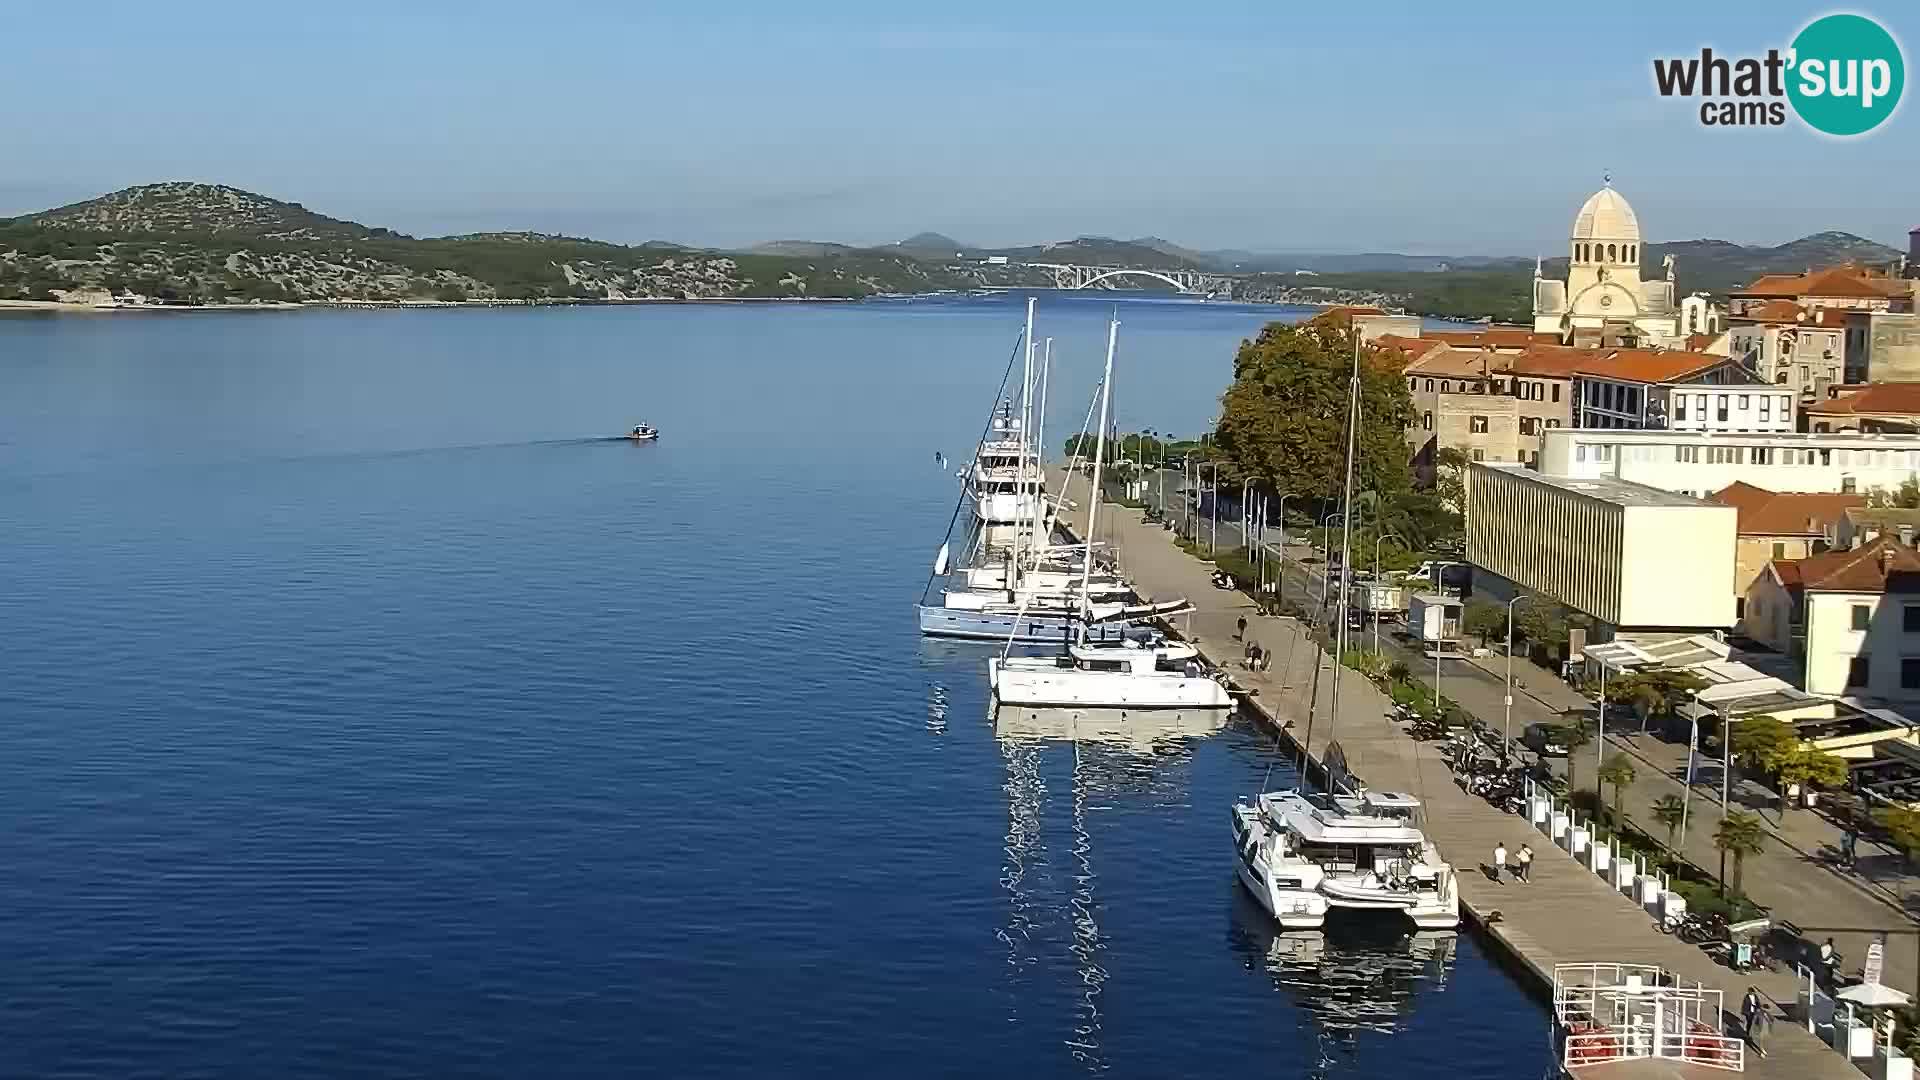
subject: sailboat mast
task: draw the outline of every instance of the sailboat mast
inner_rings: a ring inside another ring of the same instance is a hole
[[[1029,295],[1023,337],[1025,344],[1023,365],[1023,377],[1019,425],[1019,447],[1015,482],[1014,531],[1012,542],[1013,561],[1010,570],[1012,577],[1008,582],[1009,589],[1018,589],[1024,576],[1021,557],[1023,544],[1024,516],[1022,509],[1030,487],[1026,466],[1031,429],[1034,348],[1033,329],[1036,298]]]
[[[1082,573],[1081,601],[1084,614],[1090,614],[1090,584],[1093,553],[1093,539],[1097,524],[1099,498],[1102,482],[1114,358],[1119,323],[1116,317],[1110,321],[1109,338],[1104,365],[1092,480]],[[1086,621],[1083,617],[1079,630],[1081,641],[1085,639]]]
[[[1043,468],[1045,442],[1044,431],[1052,341],[1050,337],[1045,340],[1039,372],[1039,391],[1035,429],[1035,457],[1034,556],[1036,572],[1051,539],[1050,530],[1044,524],[1046,517],[1046,481]]]
[[[1330,724],[1337,724],[1342,679],[1341,672],[1348,635],[1351,571],[1351,539],[1353,516],[1352,507],[1358,422],[1360,415],[1360,331],[1354,327],[1354,349],[1349,392],[1347,455],[1343,493],[1342,557],[1339,572],[1341,587],[1337,610],[1339,619],[1333,670],[1334,674],[1330,705]]]

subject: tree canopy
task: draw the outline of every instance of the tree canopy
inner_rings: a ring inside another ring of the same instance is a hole
[[[1348,437],[1349,387],[1357,336],[1323,321],[1292,325],[1271,323],[1253,340],[1242,343],[1235,360],[1234,380],[1225,394],[1216,438],[1228,465],[1240,477],[1300,497],[1332,501],[1342,495]],[[1410,492],[1411,472],[1403,432],[1414,414],[1396,355],[1360,345],[1361,421],[1357,428],[1355,491],[1374,491],[1387,501]]]

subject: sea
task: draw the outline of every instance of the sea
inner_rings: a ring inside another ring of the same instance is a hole
[[[1269,734],[1244,718],[1097,717],[990,710],[983,646],[920,639],[913,612],[959,495],[956,480],[1018,346],[1024,297],[513,310],[42,315],[0,318],[0,1076],[1369,1077],[1538,1080],[1550,1066],[1547,1014],[1473,935],[1413,935],[1393,920],[1281,935],[1235,883],[1228,812],[1232,799],[1293,776]],[[1099,373],[1109,317],[1121,321],[1114,390],[1117,426],[1193,436],[1216,416],[1238,344],[1297,308],[1041,293],[1036,337],[1053,339],[1047,443],[1078,431]],[[662,430],[655,445],[609,439],[642,422]]]

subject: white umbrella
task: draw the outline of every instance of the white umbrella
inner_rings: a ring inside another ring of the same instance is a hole
[[[1903,1006],[1909,1003],[1911,999],[1907,993],[1876,983],[1862,983],[1848,987],[1837,994],[1837,999],[1851,1002],[1869,1007],[1886,1007]]]

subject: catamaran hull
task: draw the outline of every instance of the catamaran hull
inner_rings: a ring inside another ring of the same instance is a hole
[[[1225,687],[1211,677],[1187,677],[1174,674],[1145,676],[1127,673],[1061,668],[1042,670],[1002,666],[998,659],[989,661],[989,676],[996,697],[1002,703],[1020,705],[1123,708],[1230,708],[1233,702]]]
[[[1072,616],[1030,612],[1022,618],[1013,614],[949,608],[939,605],[918,605],[918,616],[921,633],[928,636],[1029,644],[1057,644],[1077,640],[1079,621]],[[1086,627],[1086,640],[1100,642],[1121,640],[1125,635],[1126,625],[1118,623],[1093,623]]]
[[[1240,883],[1283,929],[1294,930],[1321,929],[1324,925],[1328,906],[1324,898],[1311,893],[1294,890],[1275,890],[1259,877],[1252,867],[1241,861],[1237,873]]]

